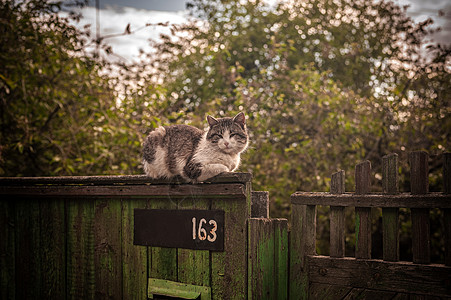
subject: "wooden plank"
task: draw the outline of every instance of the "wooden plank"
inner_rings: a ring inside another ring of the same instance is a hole
[[[0,186],[0,195],[4,195],[27,196],[35,198],[61,197],[62,196],[67,197],[94,196],[110,198],[116,196],[124,198],[140,196],[144,197],[153,196],[165,197],[170,194],[172,198],[183,198],[187,195],[192,195],[197,197],[212,198],[210,197],[221,198],[227,198],[233,196],[239,197],[246,196],[246,191],[243,184],[232,184],[189,184],[180,185],[176,184],[170,185],[146,185],[102,186],[60,186],[56,185],[28,186]]]
[[[47,177],[0,177],[0,186],[17,185],[21,186],[38,185],[91,185],[121,185],[125,184],[140,185],[148,184],[157,185],[168,185],[177,183],[182,184],[184,180],[178,179],[153,179],[145,175],[114,175],[112,176],[69,176]],[[252,174],[248,173],[232,172],[227,173],[222,173],[219,175],[209,179],[205,184],[216,183],[245,183],[250,182],[252,178]]]
[[[204,250],[178,249],[178,259],[177,263],[178,273],[178,281],[183,283],[201,286],[210,286],[210,251]],[[210,206],[210,201],[207,199],[193,199],[191,197],[178,202],[178,209],[198,209],[209,210]]]
[[[149,259],[148,268],[148,274],[150,278],[162,279],[174,281],[177,281],[177,249],[173,248],[149,247],[148,250]],[[177,200],[168,196],[167,199],[156,199],[150,198],[147,203],[148,208],[157,209],[177,209]]]
[[[444,220],[443,218],[444,224],[445,248],[445,265],[451,266],[451,209],[444,209]],[[450,195],[451,193],[451,153],[447,152],[449,153],[444,153],[443,179],[444,183],[444,193]]]
[[[65,200],[53,199],[55,200],[39,200],[40,218],[40,241],[41,261],[40,263],[41,267],[40,271],[42,279],[42,296],[46,299],[65,299],[66,295],[66,253]]]
[[[344,206],[331,206],[330,209],[330,256],[335,257],[345,257],[345,225]],[[345,192],[345,173],[343,170],[332,174],[331,181],[330,194],[341,194]]]
[[[387,261],[399,261],[399,208],[382,208],[383,239],[383,259]],[[399,192],[398,177],[398,154],[390,154],[382,158],[382,172],[383,192],[386,194],[396,194]]]
[[[341,258],[333,258],[322,256],[308,256],[309,272],[309,278],[312,283],[317,283],[360,288],[365,288],[404,293],[410,293],[446,297],[451,297],[448,278],[451,278],[451,267],[447,267],[442,265],[420,265],[407,262],[386,262],[381,260],[367,259]]]
[[[373,194],[361,195],[357,195],[353,193],[349,193],[337,195],[319,192],[315,193],[305,192],[297,192],[291,195],[291,203],[297,205],[315,205],[330,206],[361,207],[392,207],[415,208],[451,208],[451,195],[440,193],[431,193],[423,195],[413,195],[404,193],[396,195]]]
[[[147,300],[147,292],[146,288],[148,280],[147,271],[147,247],[141,246],[136,246],[133,244],[134,228],[134,217],[133,213],[135,208],[145,208],[147,204],[147,200],[143,199],[126,199],[122,201],[122,272],[123,282],[122,293],[124,299],[143,299]]]
[[[327,284],[323,284],[313,283],[310,285],[309,294],[309,299],[313,299],[330,300],[342,299],[348,295],[349,295],[352,289],[353,288],[335,285]]]
[[[272,220],[265,218],[250,218],[248,221],[248,240],[249,238],[248,255],[249,270],[248,273],[248,299],[276,299],[275,294],[276,284],[274,244],[275,240]]]
[[[247,299],[247,220],[250,215],[250,198],[242,197],[236,197],[227,199],[218,199],[212,200],[211,209],[220,209],[225,211],[225,237],[224,252],[211,252],[211,273],[212,295],[213,299]],[[249,188],[243,187],[244,191]]]
[[[66,204],[67,216],[67,299],[94,299],[95,289],[94,242],[94,228],[93,224],[94,214],[94,201],[87,199],[69,199]]]
[[[355,257],[364,259],[371,258],[371,208],[363,207],[355,207],[355,232],[356,236],[355,253]],[[370,193],[371,183],[371,164],[368,160],[356,165],[355,171],[356,193],[357,194],[361,195]]]
[[[269,218],[269,192],[265,191],[252,191],[251,198],[251,217],[254,218]]]
[[[15,222],[15,271],[16,291],[15,295],[17,299],[25,299],[42,298],[42,275],[40,271],[42,266],[41,252],[40,227],[39,202],[21,199],[15,201],[15,211],[16,215]]]
[[[122,259],[121,236],[122,232],[121,211],[121,199],[108,200],[100,199],[95,201],[94,237],[95,288],[95,297],[98,299],[122,299]]]
[[[306,260],[306,256],[316,254],[316,206],[310,205],[292,205],[292,226],[290,240],[290,279],[289,288],[290,290],[289,299],[308,299],[309,289],[308,266]]]
[[[430,228],[429,209],[425,209],[411,208],[412,232],[412,248],[413,262],[418,263],[423,263],[425,264],[430,263]],[[423,151],[419,151],[415,152],[410,152],[409,159],[411,171],[410,177],[411,183],[411,193],[416,195],[427,194],[429,185],[428,154]]]
[[[288,252],[289,248],[288,241],[289,243],[288,234],[288,221],[285,219],[272,219],[274,230],[274,240],[275,280],[275,299],[288,299],[288,280],[289,272],[288,259],[289,255]]]
[[[15,233],[14,235],[15,221],[14,206],[10,200],[3,198],[0,202],[0,240],[1,238],[0,247],[0,299],[15,299]]]

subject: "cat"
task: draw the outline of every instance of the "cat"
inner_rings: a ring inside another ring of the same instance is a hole
[[[240,163],[240,154],[248,148],[248,136],[244,113],[240,112],[235,117],[215,118],[211,116],[206,116],[209,127],[205,132],[195,127],[186,125],[175,125],[157,128],[149,134],[143,144],[143,165],[145,174],[153,178],[172,178],[179,176],[191,183],[202,182],[224,172],[231,172],[237,169]]]

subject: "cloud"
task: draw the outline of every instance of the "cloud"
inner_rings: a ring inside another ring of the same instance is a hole
[[[182,11],[177,12],[146,10],[129,7],[107,6],[103,9],[100,9],[99,13],[100,27],[100,36],[105,36],[113,34],[119,34],[124,32],[129,23],[131,31],[133,31],[144,26],[149,23],[154,24],[169,22],[169,24],[180,24],[187,21],[187,17],[186,12]],[[159,39],[160,34],[170,34],[169,28],[164,26],[149,26],[132,34],[116,37],[106,39],[106,41],[112,48],[114,53],[122,57],[129,62],[135,60],[139,54],[139,49],[150,50],[149,39],[155,40]],[[91,24],[91,29],[94,35],[96,31],[96,9],[93,7],[86,7],[81,10],[83,17],[76,25],[81,28],[87,24]]]

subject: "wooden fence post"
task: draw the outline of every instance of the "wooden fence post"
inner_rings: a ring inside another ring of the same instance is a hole
[[[412,245],[413,263],[427,264],[430,263],[430,230],[429,209],[417,208],[411,208],[412,230]],[[411,194],[427,194],[429,186],[428,173],[429,173],[428,166],[428,154],[424,151],[410,152],[409,158],[411,171],[410,177],[411,183]]]
[[[356,243],[355,256],[356,258],[367,259],[371,258],[371,208],[365,207],[355,207],[356,218],[355,222],[356,226]],[[356,165],[355,172],[356,194],[366,194],[370,192],[371,182],[371,164],[368,160]]]
[[[399,208],[382,208],[383,236],[383,260],[388,261],[399,261]],[[398,154],[391,154],[383,157],[382,160],[382,175],[383,193],[388,194],[397,194],[399,190],[398,183]]]
[[[444,223],[445,231],[444,229],[445,235],[445,266],[451,266],[451,209],[444,209]],[[451,153],[448,152],[444,154],[443,178],[444,184],[444,194],[451,194]]]
[[[344,213],[344,206],[330,206],[330,257],[345,257],[345,236]],[[345,192],[345,172],[342,170],[333,174],[332,173],[331,181],[330,194],[341,194]]]

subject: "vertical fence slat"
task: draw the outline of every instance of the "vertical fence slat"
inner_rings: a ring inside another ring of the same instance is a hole
[[[121,219],[122,215],[121,199],[116,198],[112,199],[100,199],[95,201],[94,236],[95,246],[94,251],[95,273],[95,296],[99,299],[122,299],[122,249],[121,245],[122,225]]]
[[[149,259],[148,268],[148,273],[150,278],[154,278],[175,281],[177,281],[177,248],[149,247],[148,250]],[[170,199],[157,199],[153,198],[149,199],[149,208],[154,209],[177,209],[177,200],[169,198]]]
[[[386,261],[399,261],[399,208],[383,208],[382,211],[383,237],[383,259]],[[395,194],[399,192],[398,177],[398,154],[390,154],[382,158],[382,178],[383,192],[386,194]]]
[[[147,203],[145,199],[138,199],[124,199],[122,203],[122,253],[123,299],[147,299],[147,289],[145,288],[147,285],[147,247],[141,246],[137,246],[133,244],[134,232],[134,208],[145,208]]]
[[[275,299],[288,299],[288,221],[285,219],[273,219],[275,243],[274,245],[275,259],[276,286]]]
[[[2,240],[0,243],[0,299],[15,299],[15,236],[14,231],[15,223],[14,208],[13,201],[3,196],[3,198],[0,202],[0,236]]]
[[[445,246],[445,265],[451,266],[451,209],[444,209],[444,224]],[[444,194],[451,194],[451,153],[448,152],[444,154],[443,178],[444,184]]]
[[[251,196],[251,217],[254,218],[269,218],[269,192],[265,191],[252,191]]]
[[[94,210],[94,204],[92,200],[88,199],[72,199],[67,201],[67,256],[67,298],[72,299],[94,299],[94,293],[95,283],[94,274],[95,270],[94,263],[94,232],[93,228]]]
[[[178,271],[178,281],[183,283],[201,286],[210,286],[210,251],[206,250],[178,249],[177,265]],[[183,199],[183,201],[179,201],[178,209],[197,209],[208,210],[210,206],[210,200],[206,199],[191,199]]]
[[[330,257],[345,257],[345,228],[344,207],[336,206],[330,206]],[[331,181],[330,194],[341,194],[345,192],[345,172],[342,170],[333,174],[332,173]]]
[[[356,258],[367,259],[371,258],[371,208],[363,207],[355,207],[356,218],[355,222],[356,230],[356,243],[355,256]],[[356,194],[366,194],[370,192],[371,184],[371,164],[369,161],[365,161],[355,166],[355,182],[356,186],[355,191]]]
[[[276,281],[274,253],[274,228],[271,220],[266,218],[251,218],[248,222],[249,241],[248,246],[249,267],[248,276],[248,299],[275,299],[275,285]]]
[[[412,230],[412,245],[413,263],[427,264],[430,263],[430,228],[429,209],[425,209],[411,208]],[[429,173],[428,166],[428,159],[429,157],[427,153],[423,151],[410,152],[409,159],[411,172],[410,176],[411,184],[411,194],[427,194],[429,186],[428,173]]]
[[[306,255],[316,255],[316,206],[310,205],[292,205],[292,227],[290,239],[290,299],[308,299],[309,284],[308,279],[308,267],[306,263]]]

